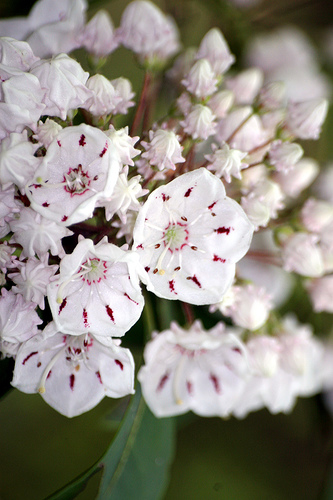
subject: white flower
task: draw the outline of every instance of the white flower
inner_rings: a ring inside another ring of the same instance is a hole
[[[109,221],[116,212],[122,221],[126,222],[127,212],[129,210],[139,211],[140,205],[138,199],[148,193],[149,191],[142,188],[140,183],[141,179],[140,175],[135,176],[128,179],[128,166],[125,166],[123,170],[120,174],[113,192],[111,196],[108,198],[100,200],[99,206],[105,206],[106,220]]]
[[[87,110],[91,113],[96,116],[100,116],[107,115],[115,111],[116,105],[120,102],[120,98],[117,93],[111,82],[107,78],[100,74],[95,74],[88,79],[86,84],[87,88],[92,91],[92,95],[85,103],[82,107]]]
[[[196,55],[196,59],[206,58],[210,63],[216,75],[219,75],[225,73],[233,63],[235,61],[235,57],[231,54],[229,48],[225,39],[221,32],[218,28],[214,28],[209,30],[202,40]]]
[[[297,198],[301,192],[309,186],[314,180],[318,174],[320,169],[317,161],[309,158],[302,158],[290,171],[286,172],[281,171],[274,176],[274,180],[280,185],[283,192],[288,196],[293,198]]]
[[[25,263],[21,263],[18,273],[12,273],[8,276],[17,285],[12,287],[12,291],[22,294],[25,299],[30,302],[33,302],[43,310],[45,306],[44,302],[44,298],[46,294],[47,287],[58,268],[57,265],[48,266],[48,253],[45,253],[40,260],[34,257],[30,257]]]
[[[264,76],[261,70],[257,68],[250,68],[239,73],[234,77],[226,79],[225,82],[226,88],[232,91],[237,104],[252,104],[260,89],[263,83]]]
[[[18,40],[10,37],[2,36],[0,39],[0,66],[1,70],[3,67],[14,68],[23,71],[28,71],[34,63],[40,59],[33,52],[30,45],[27,42]]]
[[[143,308],[144,300],[141,293],[137,271],[139,265],[137,256],[134,252],[126,251],[112,244],[107,243],[106,236],[95,247],[91,239],[82,239],[75,248],[72,254],[64,256],[60,264],[60,275],[56,281],[52,281],[48,287],[48,298],[54,320],[59,330],[65,333],[76,335],[86,332],[100,336],[121,336],[133,326],[139,318]]]
[[[156,5],[149,1],[136,0],[130,3],[125,9],[122,15],[120,26],[117,31],[117,39],[126,47],[130,49],[137,54],[143,59],[147,59],[151,61],[155,59],[165,60],[175,54],[179,50],[178,32],[173,19],[165,15]]]
[[[119,347],[112,339],[104,339],[102,343],[88,333],[75,337],[61,333],[52,322],[44,329],[43,333],[24,343],[17,354],[12,385],[22,391],[28,393],[34,393],[39,392],[45,401],[60,413],[68,417],[77,416],[91,409],[99,403],[105,396],[117,398],[134,393],[134,363],[130,350]]]
[[[112,124],[109,128],[105,133],[110,140],[117,151],[120,157],[121,163],[125,165],[134,166],[133,158],[139,155],[142,152],[139,150],[134,148],[134,146],[139,139],[139,136],[131,137],[128,133],[128,126],[120,129],[116,130]]]
[[[43,144],[47,149],[51,143],[62,129],[61,125],[57,123],[53,120],[49,118],[47,118],[44,123],[42,121],[38,122],[37,130],[34,136],[37,140]]]
[[[68,112],[83,105],[93,94],[85,85],[88,79],[89,74],[83,70],[79,63],[65,54],[60,54],[49,60],[41,60],[34,65],[30,72],[37,77],[43,90],[46,92],[42,102],[45,104],[44,114],[60,117],[61,119],[65,120]]]
[[[106,10],[102,9],[95,14],[85,27],[80,37],[80,41],[89,53],[99,58],[107,56],[117,48],[118,44],[115,38],[112,20],[109,14]]]
[[[111,83],[115,89],[119,100],[116,105],[114,110],[114,114],[127,114],[128,108],[134,106],[135,102],[132,100],[135,95],[132,89],[132,85],[129,79],[122,77],[121,77],[111,80]]]
[[[299,144],[287,142],[276,141],[271,144],[269,152],[269,162],[275,167],[277,171],[289,172],[294,166],[302,157],[304,152],[302,147]]]
[[[17,105],[27,113],[28,113],[29,119],[26,123],[31,129],[35,130],[37,122],[41,115],[46,114],[46,107],[44,103],[45,89],[43,89],[39,80],[35,75],[28,73],[23,73],[12,77],[2,83],[2,90],[4,97],[4,102],[11,105]]]
[[[184,131],[193,137],[193,139],[201,139],[205,140],[216,132],[215,116],[209,107],[201,104],[196,104],[182,122],[181,120],[180,125],[184,127]]]
[[[11,241],[19,244],[23,247],[21,255],[21,258],[28,257],[34,257],[36,253],[41,259],[44,254],[50,250],[51,254],[62,256],[64,252],[61,241],[63,237],[70,236],[73,232],[58,224],[43,217],[29,207],[21,208],[19,215],[9,221],[11,231],[14,233]]]
[[[276,110],[282,107],[285,101],[286,87],[285,83],[282,81],[272,82],[268,83],[261,88],[258,97],[258,101],[260,105],[264,107],[265,110]]]
[[[328,101],[325,99],[313,99],[302,102],[290,103],[288,107],[288,113],[286,119],[286,124],[287,128],[292,134],[301,139],[318,139],[321,131],[321,127],[326,117],[328,109]]]
[[[47,0],[39,0],[33,7],[30,12],[27,20],[29,25],[29,34],[27,41],[36,55],[40,57],[47,57],[64,52],[67,53],[79,47],[78,37],[85,23],[85,13],[87,8],[87,4],[85,0]]]
[[[231,176],[236,178],[241,179],[241,170],[247,167],[249,164],[241,162],[248,154],[235,149],[230,148],[226,142],[220,149],[214,148],[214,153],[210,155],[205,155],[205,158],[212,163],[206,167],[215,173],[218,177],[224,177],[227,183],[231,183]]]
[[[314,279],[308,282],[306,287],[308,292],[309,292],[314,311],[319,312],[325,311],[333,314],[333,275],[328,275],[320,278]]]
[[[15,356],[21,343],[32,337],[38,333],[37,325],[43,323],[35,310],[36,304],[26,301],[21,295],[17,295],[11,292],[2,287],[0,301],[0,350],[4,356]]]
[[[221,90],[223,91],[216,92],[209,100],[208,104],[211,109],[216,117],[220,119],[225,117],[227,113],[233,104],[234,102],[234,95],[232,91],[228,90]]]
[[[155,131],[149,130],[149,143],[142,141],[141,143],[147,151],[142,153],[142,157],[147,159],[151,165],[157,166],[160,171],[170,169],[175,170],[176,168],[175,164],[185,162],[185,158],[181,154],[183,148],[180,144],[177,136],[173,131],[160,129]]]
[[[27,135],[27,131],[25,130],[20,134],[16,133],[12,133],[6,138],[1,141],[0,150],[0,180],[4,188],[9,187],[13,182],[22,190],[25,186],[27,182],[33,178],[36,170],[40,163],[40,159],[35,157],[34,154],[38,146],[29,141]]]
[[[305,203],[301,211],[301,219],[306,229],[310,232],[321,233],[333,220],[333,203],[326,202],[321,200],[317,200],[313,198],[309,198]]]
[[[249,193],[241,199],[241,205],[247,215],[256,228],[261,226],[265,227],[271,218],[276,218],[278,210],[282,209],[284,206],[283,202],[284,196],[278,184],[267,179],[263,179],[254,186]]]
[[[26,189],[26,193],[31,202],[31,207],[45,217],[67,226],[85,220],[91,216],[98,200],[110,196],[116,183],[121,165],[118,154],[111,142],[101,130],[81,123],[82,125],[64,128],[50,145],[35,175],[35,180]]]
[[[284,268],[288,271],[293,271],[301,275],[311,277],[319,277],[323,275],[324,271],[324,265],[322,252],[318,244],[318,239],[315,235],[299,232],[298,232],[288,238],[282,250],[282,256],[284,264]]]
[[[133,232],[134,242],[133,247],[139,255],[146,272],[142,278],[149,290],[161,297],[181,300],[195,304],[209,304],[218,302],[232,282],[235,271],[235,263],[245,255],[251,242],[253,227],[238,204],[233,200],[226,197],[224,187],[221,181],[207,170],[203,168],[182,175],[165,185],[161,186],[152,192],[140,210]]]
[[[194,63],[189,72],[186,76],[181,83],[186,87],[187,91],[193,94],[199,98],[205,98],[209,96],[215,92],[217,88],[217,84],[218,80],[215,76],[211,66],[207,59],[200,59]]]
[[[254,331],[258,329],[266,323],[269,313],[273,306],[271,301],[271,297],[263,287],[258,287],[255,285],[248,285],[244,286],[232,286],[233,298],[234,299],[225,306],[223,300],[220,306],[220,309],[224,315],[231,317],[234,323],[238,326]]]
[[[196,320],[188,331],[183,329],[173,322],[170,329],[155,335],[151,341],[146,345],[144,354],[145,364],[139,371],[138,378],[141,384],[144,397],[152,412],[159,417],[163,417],[181,414],[191,410],[202,416],[227,416],[243,388],[245,378],[247,374],[247,367],[245,347],[232,330],[226,330],[223,324],[219,322],[212,330],[205,331],[200,322]]]

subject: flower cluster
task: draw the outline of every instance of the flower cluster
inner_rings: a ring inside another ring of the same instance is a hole
[[[135,0],[125,8],[117,29],[106,11],[100,11],[87,23],[84,0],[65,0],[61,3],[39,0],[28,16],[17,21],[1,21],[0,56],[0,286],[0,347],[2,355],[15,358],[12,385],[27,393],[39,392],[47,403],[66,416],[76,416],[94,407],[105,396],[118,398],[134,392],[134,361],[130,350],[121,346],[121,339],[140,318],[145,302],[162,298],[183,304],[189,322],[184,328],[173,322],[168,330],[153,333],[144,350],[144,364],[137,374],[147,403],[157,416],[171,416],[191,410],[200,415],[242,416],[265,405],[272,413],[290,411],[297,397],[311,395],[333,384],[330,366],[331,353],[309,328],[292,318],[279,316],[277,309],[290,292],[290,275],[300,274],[315,310],[332,312],[333,282],[333,200],[314,198],[298,201],[299,195],[311,184],[320,169],[314,160],[304,157],[303,147],[295,141],[318,138],[329,105],[323,97],[291,101],[282,82],[266,81],[263,71],[255,66],[236,74],[229,71],[235,60],[221,31],[215,27],[206,34],[197,49],[182,53],[176,23],[149,1]],[[68,53],[84,47],[96,72],[119,45],[133,51],[145,74],[141,96],[135,102],[131,82],[120,75],[113,81],[94,71],[90,74]],[[174,95],[168,114],[150,121],[156,89],[162,84],[161,74],[165,74]],[[207,331],[199,320],[193,320],[194,306],[208,306],[217,326]],[[126,126],[117,127],[119,114]],[[134,118],[128,113],[135,106]]]

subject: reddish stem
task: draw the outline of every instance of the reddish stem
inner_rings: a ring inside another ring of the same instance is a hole
[[[132,126],[130,131],[130,135],[134,136],[137,132],[141,121],[142,120],[147,103],[147,96],[151,81],[151,75],[152,74],[147,71],[145,73],[144,80],[141,93],[139,102],[136,111],[133,121]]]

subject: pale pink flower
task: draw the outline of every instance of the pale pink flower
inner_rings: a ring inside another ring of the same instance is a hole
[[[110,81],[113,86],[120,101],[117,102],[114,110],[114,114],[127,114],[129,108],[135,105],[135,102],[132,100],[135,95],[132,89],[132,85],[129,79],[121,77],[114,79]]]
[[[186,162],[181,153],[183,149],[179,142],[179,137],[171,130],[157,129],[156,131],[150,130],[149,133],[149,142],[143,141],[141,143],[146,150],[146,152],[142,153],[142,157],[147,159],[151,165],[156,166],[161,171],[170,169],[175,170],[176,168],[176,164]]]
[[[220,75],[226,72],[229,68],[235,61],[235,57],[231,54],[227,43],[221,31],[217,28],[213,28],[208,31],[202,40],[196,55],[196,59],[206,58],[210,63],[216,75]]]
[[[89,98],[87,100],[82,107],[87,110],[92,114],[96,116],[104,116],[113,113],[115,110],[117,105],[121,100],[111,82],[107,78],[100,74],[95,74],[88,79],[86,83],[87,88],[92,91],[92,96]]]
[[[312,99],[306,101],[290,103],[288,107],[288,113],[286,119],[286,126],[289,132],[300,139],[318,139],[320,134],[322,125],[326,117],[328,109],[328,101],[325,99]]]
[[[60,331],[73,335],[79,335],[85,332],[100,336],[122,336],[137,322],[143,309],[144,301],[139,284],[138,271],[139,266],[138,257],[134,252],[127,251],[107,242],[106,236],[96,245],[89,239],[81,239],[71,254],[65,256],[60,263],[60,273],[57,280],[52,281],[48,287],[48,299],[55,323]]]
[[[15,356],[21,343],[29,339],[38,333],[37,325],[43,323],[35,310],[36,304],[26,301],[21,295],[17,295],[11,292],[2,287],[0,301],[0,350],[3,356]]]
[[[189,72],[181,82],[185,87],[187,91],[193,94],[199,98],[205,98],[213,94],[217,90],[217,86],[218,80],[215,76],[214,72],[208,60],[206,59],[199,59],[194,63]]]
[[[282,191],[288,196],[292,198],[297,198],[301,192],[307,188],[314,180],[318,174],[320,169],[318,164],[316,160],[309,158],[303,158],[298,162],[297,162],[291,170],[287,172],[282,171],[275,174],[274,179],[281,187]]]
[[[118,153],[106,135],[100,129],[84,124],[76,126],[64,128],[56,137],[49,147],[40,165],[35,174],[35,179],[26,189],[26,193],[31,203],[32,208],[38,212],[44,217],[66,226],[79,222],[91,217],[97,201],[111,195],[117,180],[121,165]]]
[[[247,168],[248,164],[242,161],[248,154],[235,149],[230,148],[228,144],[224,143],[220,149],[216,145],[212,145],[213,153],[209,155],[205,155],[205,157],[211,164],[208,165],[207,168],[215,173],[215,175],[219,177],[223,177],[229,184],[231,181],[231,176],[241,180],[241,169]]]
[[[323,276],[324,277],[314,279],[308,282],[306,286],[308,292],[310,296],[314,311],[319,312],[325,311],[333,314],[333,275]]]
[[[228,90],[223,90],[213,94],[209,100],[208,104],[211,109],[216,117],[220,119],[225,117],[230,109],[234,102],[234,95],[232,91]]]
[[[282,142],[279,140],[272,143],[268,154],[269,162],[274,166],[277,171],[289,172],[294,166],[302,157],[304,152],[302,147],[298,143]]]
[[[38,124],[36,133],[34,135],[35,138],[47,148],[48,148],[51,143],[62,129],[61,125],[48,117],[44,122],[40,121]]]
[[[107,11],[102,9],[95,14],[83,29],[83,30],[79,37],[80,42],[88,52],[98,58],[101,58],[107,56],[116,49],[118,45],[114,33],[114,28],[111,17]]]
[[[17,354],[12,385],[25,393],[40,393],[45,402],[62,414],[68,417],[73,417],[81,414],[91,409],[99,403],[105,396],[117,398],[134,393],[134,363],[133,358],[129,350],[121,347],[111,339],[98,340],[88,333],[78,336],[64,335],[51,321],[41,334],[24,343]]]
[[[144,397],[152,412],[159,417],[164,417],[182,414],[190,410],[202,416],[225,416],[229,415],[236,399],[243,390],[244,382],[248,372],[245,347],[231,328],[227,330],[222,323],[218,323],[215,327],[208,331],[204,330],[200,321],[195,321],[189,330],[185,330],[178,326],[175,322],[171,323],[170,329],[154,335],[151,341],[145,346],[144,356],[145,364],[139,371],[138,378],[141,384]]]
[[[284,267],[287,271],[293,271],[301,275],[311,277],[319,277],[323,275],[324,271],[324,265],[322,252],[318,244],[318,237],[314,235],[302,232],[298,232],[289,237],[282,249],[282,256]]]
[[[146,272],[142,277],[149,290],[161,297],[181,300],[195,304],[210,304],[218,302],[232,283],[235,271],[235,263],[243,257],[248,250],[254,229],[240,206],[233,200],[227,197],[222,182],[206,169],[202,168],[182,175],[167,184],[155,189],[141,208],[133,232],[134,241],[133,248],[139,255],[140,261]]]
[[[310,232],[321,233],[333,220],[333,203],[331,203],[313,198],[309,198],[305,203],[301,211],[301,219],[306,229]]]
[[[252,104],[259,91],[263,84],[264,76],[261,70],[257,68],[251,68],[238,73],[236,76],[227,78],[225,81],[226,88],[232,91],[234,96],[235,102],[238,104]]]
[[[216,127],[215,116],[209,107],[201,104],[198,104],[193,106],[191,110],[184,120],[180,122],[180,125],[184,127],[184,131],[195,139],[201,139],[206,140],[209,136],[214,135],[216,131]]]
[[[41,259],[49,249],[51,254],[62,256],[64,252],[61,241],[63,237],[69,236],[74,233],[68,229],[55,222],[45,218],[30,208],[26,207],[21,209],[19,215],[9,221],[10,229],[14,233],[11,241],[19,244],[23,247],[21,255],[21,258],[28,257],[34,257],[36,253]]]

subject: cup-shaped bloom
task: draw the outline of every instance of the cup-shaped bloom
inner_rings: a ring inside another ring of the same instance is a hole
[[[225,73],[233,63],[235,61],[235,57],[231,54],[229,48],[225,39],[223,35],[219,29],[215,28],[209,30],[202,40],[197,53],[196,57],[197,59],[204,58],[208,59],[214,71],[217,75]]]
[[[57,330],[55,325],[52,321],[41,333],[22,345],[16,358],[13,381],[11,385],[26,393],[34,393],[39,392],[47,403],[63,415],[70,417],[79,415],[93,408],[106,396],[117,398],[133,393],[134,377],[134,361],[129,350],[118,346],[116,342],[111,339],[98,340],[88,333],[77,336],[65,335]]]
[[[152,61],[155,59],[164,60],[174,55],[179,50],[178,32],[173,19],[167,16],[155,5],[151,1],[138,0],[130,3],[124,11],[121,20],[120,26],[117,31],[117,39],[126,47],[132,50],[143,59],[147,59]]]
[[[135,251],[139,254],[141,263],[147,272],[141,277],[150,291],[161,297],[181,300],[195,304],[210,304],[218,302],[232,282],[235,271],[235,263],[244,256],[249,247],[253,232],[253,227],[240,206],[233,200],[227,197],[222,182],[205,168],[200,169],[181,175],[169,183],[156,189],[149,197],[140,210],[133,232]]]
[[[139,280],[137,272],[138,262],[138,256],[133,252],[124,250],[108,242],[105,236],[95,247],[91,239],[82,239],[71,254],[65,256],[60,263],[60,274],[58,279],[48,285],[48,299],[55,322],[60,331],[77,336],[85,331],[97,336],[122,336],[140,317],[143,307],[144,301],[139,284]]]
[[[228,416],[244,385],[247,372],[246,350],[243,344],[231,329],[227,331],[223,324],[219,323],[211,330],[205,332],[200,321],[196,321],[188,331],[181,328],[175,323],[171,323],[171,328],[158,334],[147,344],[144,352],[145,364],[139,371],[138,378],[141,382],[144,398],[154,414],[159,417],[181,414],[191,410],[202,416]]]
[[[26,193],[31,202],[31,207],[45,217],[66,226],[85,220],[91,216],[98,200],[110,196],[116,183],[121,165],[119,156],[111,141],[101,130],[87,125],[82,125],[64,128],[50,145],[44,158],[35,175],[35,180],[26,189]]]

